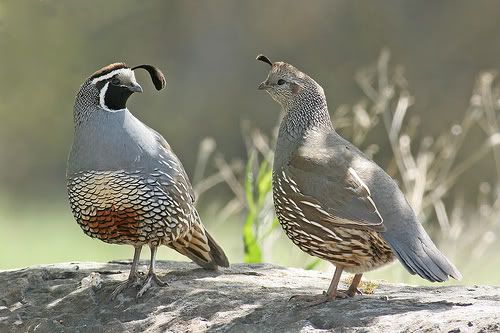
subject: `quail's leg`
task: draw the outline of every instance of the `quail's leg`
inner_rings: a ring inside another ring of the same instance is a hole
[[[343,269],[343,267],[339,266],[337,266],[333,277],[327,292],[326,293],[327,300],[332,300],[336,298],[345,298],[348,296],[344,291],[338,290],[338,285],[340,281],[341,276]]]
[[[139,263],[142,246],[137,246],[139,247],[135,247],[134,257],[130,271],[128,279],[120,283],[114,290],[111,295],[111,300],[115,299],[117,295],[121,293],[123,291],[131,286],[136,286],[139,282],[139,277],[137,273],[138,261]]]
[[[323,292],[322,294],[314,295],[295,295],[290,298],[290,300],[304,301],[309,303],[310,306],[321,304],[332,300],[336,298],[344,298],[348,297],[348,294],[344,292],[337,289],[343,269],[343,266],[336,266],[335,272],[327,292]]]
[[[352,297],[356,295],[357,294],[362,295],[362,293],[358,288],[358,286],[360,282],[362,277],[362,273],[357,273],[359,274],[355,274],[350,286],[346,292],[347,296]]]
[[[150,246],[151,254],[151,258],[149,271],[147,276],[141,288],[137,294],[137,298],[139,298],[149,289],[155,284],[161,287],[162,286],[166,286],[169,284],[168,283],[161,281],[158,277],[155,272],[155,263],[156,259],[155,258],[158,245],[152,245]]]

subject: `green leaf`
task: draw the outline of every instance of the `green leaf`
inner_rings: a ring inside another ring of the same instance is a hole
[[[273,229],[279,226],[279,221],[277,217],[278,216],[274,216],[273,223],[272,222],[272,227]]]
[[[259,198],[258,199],[259,203],[262,203],[266,198],[268,193],[271,192],[272,188],[272,169],[271,169],[266,161],[263,161],[259,169],[258,181],[257,185]]]
[[[276,228],[277,227],[279,226],[279,222],[276,216],[275,215],[271,224],[264,234],[261,236],[262,240],[268,237]]]
[[[255,209],[254,192],[254,184],[253,165],[255,157],[255,151],[252,151],[252,152],[248,161],[246,165],[245,188],[245,194],[248,207],[249,211],[254,211]]]
[[[257,241],[257,236],[255,232],[255,227],[254,223],[256,215],[250,212],[249,211],[243,230],[244,252],[245,253],[244,260],[247,263],[258,263],[262,262],[262,252],[260,246]]]
[[[318,258],[316,259],[307,265],[306,265],[304,269],[307,270],[312,270],[316,268],[321,262],[321,259]]]

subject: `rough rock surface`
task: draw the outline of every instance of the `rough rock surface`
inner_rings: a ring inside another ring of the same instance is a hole
[[[237,264],[218,272],[205,271],[190,263],[172,262],[158,262],[159,276],[170,283],[168,287],[151,289],[139,301],[135,297],[136,290],[128,290],[114,301],[108,299],[118,281],[126,279],[130,262],[113,262],[109,263],[72,263],[40,266],[0,272],[0,332],[249,332],[500,332],[500,287],[481,286],[467,287],[414,287],[403,285],[380,284],[372,294],[309,307],[288,299],[293,295],[303,293],[321,293],[329,284],[330,276],[319,272],[287,268],[266,264],[251,265]]]

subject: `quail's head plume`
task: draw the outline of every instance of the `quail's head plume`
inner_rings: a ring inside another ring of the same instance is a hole
[[[150,65],[142,65],[130,68],[123,63],[114,63],[97,71],[84,82],[76,96],[74,109],[75,131],[67,167],[67,183],[69,200],[73,215],[85,234],[111,244],[127,244],[136,248],[128,280],[118,286],[112,294],[113,298],[129,286],[141,284],[139,297],[154,284],[165,285],[155,274],[156,249],[163,244],[187,256],[199,265],[207,269],[215,269],[219,266],[228,266],[228,261],[223,251],[205,229],[194,206],[194,192],[182,164],[163,137],[134,116],[126,107],[127,100],[135,92],[142,92],[142,88],[136,81],[134,70],[143,69],[148,72],[157,90],[164,88],[166,83],[164,76],[160,70]],[[151,251],[150,267],[146,279],[141,283],[136,270],[143,244],[149,246]]]
[[[76,102],[80,104],[75,106],[75,117],[80,120],[80,117],[85,117],[88,110],[90,112],[95,109],[88,107],[94,106],[100,109],[112,112],[115,111],[124,110],[129,97],[135,92],[142,93],[143,89],[136,81],[134,70],[142,68],[148,71],[157,90],[161,90],[165,87],[166,83],[165,77],[161,71],[155,67],[150,65],[141,65],[131,68],[123,63],[114,63],[100,69],[90,76],[82,85],[77,95]]]
[[[293,66],[283,62],[275,62],[274,64],[266,57],[260,54],[256,59],[268,63],[271,67],[267,79],[258,86],[259,89],[267,91],[271,96],[272,98],[283,106],[290,106],[304,98],[303,94],[312,95],[309,97],[315,97],[314,94],[319,98],[324,97],[324,92],[321,86],[311,78]]]
[[[266,56],[260,55],[256,58],[270,65],[271,69],[266,80],[259,85],[259,89],[266,90],[284,109],[284,117],[281,122],[275,151],[273,169],[273,200],[278,219],[288,237],[303,251],[333,263],[337,268],[327,293],[319,296],[319,301],[355,295],[363,273],[377,268],[398,258],[405,268],[412,274],[417,274],[430,281],[444,281],[451,277],[461,279],[461,274],[435,246],[417,219],[415,214],[395,182],[377,164],[370,160],[351,143],[344,139],[334,130],[330,117],[324,92],[320,85],[311,78],[291,65],[283,62],[271,62]],[[336,290],[341,274],[344,270],[356,274],[347,292]],[[308,294],[305,299],[312,299]]]

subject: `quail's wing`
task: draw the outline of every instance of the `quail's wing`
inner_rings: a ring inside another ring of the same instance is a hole
[[[157,141],[161,148],[160,155],[160,163],[163,167],[161,168],[168,173],[166,181],[163,185],[166,186],[181,186],[183,190],[189,194],[191,202],[195,203],[195,194],[193,188],[182,164],[171,148],[167,141],[158,132],[151,128],[148,129],[157,137]]]
[[[354,147],[342,144],[338,145],[331,145],[322,148],[306,147],[297,150],[292,156],[288,165],[288,171],[290,175],[292,191],[292,199],[296,204],[323,223],[331,224],[353,228],[380,231],[385,231],[383,220],[371,195],[370,189],[360,177],[358,173],[352,166],[352,160],[358,156],[357,150],[353,151]]]

